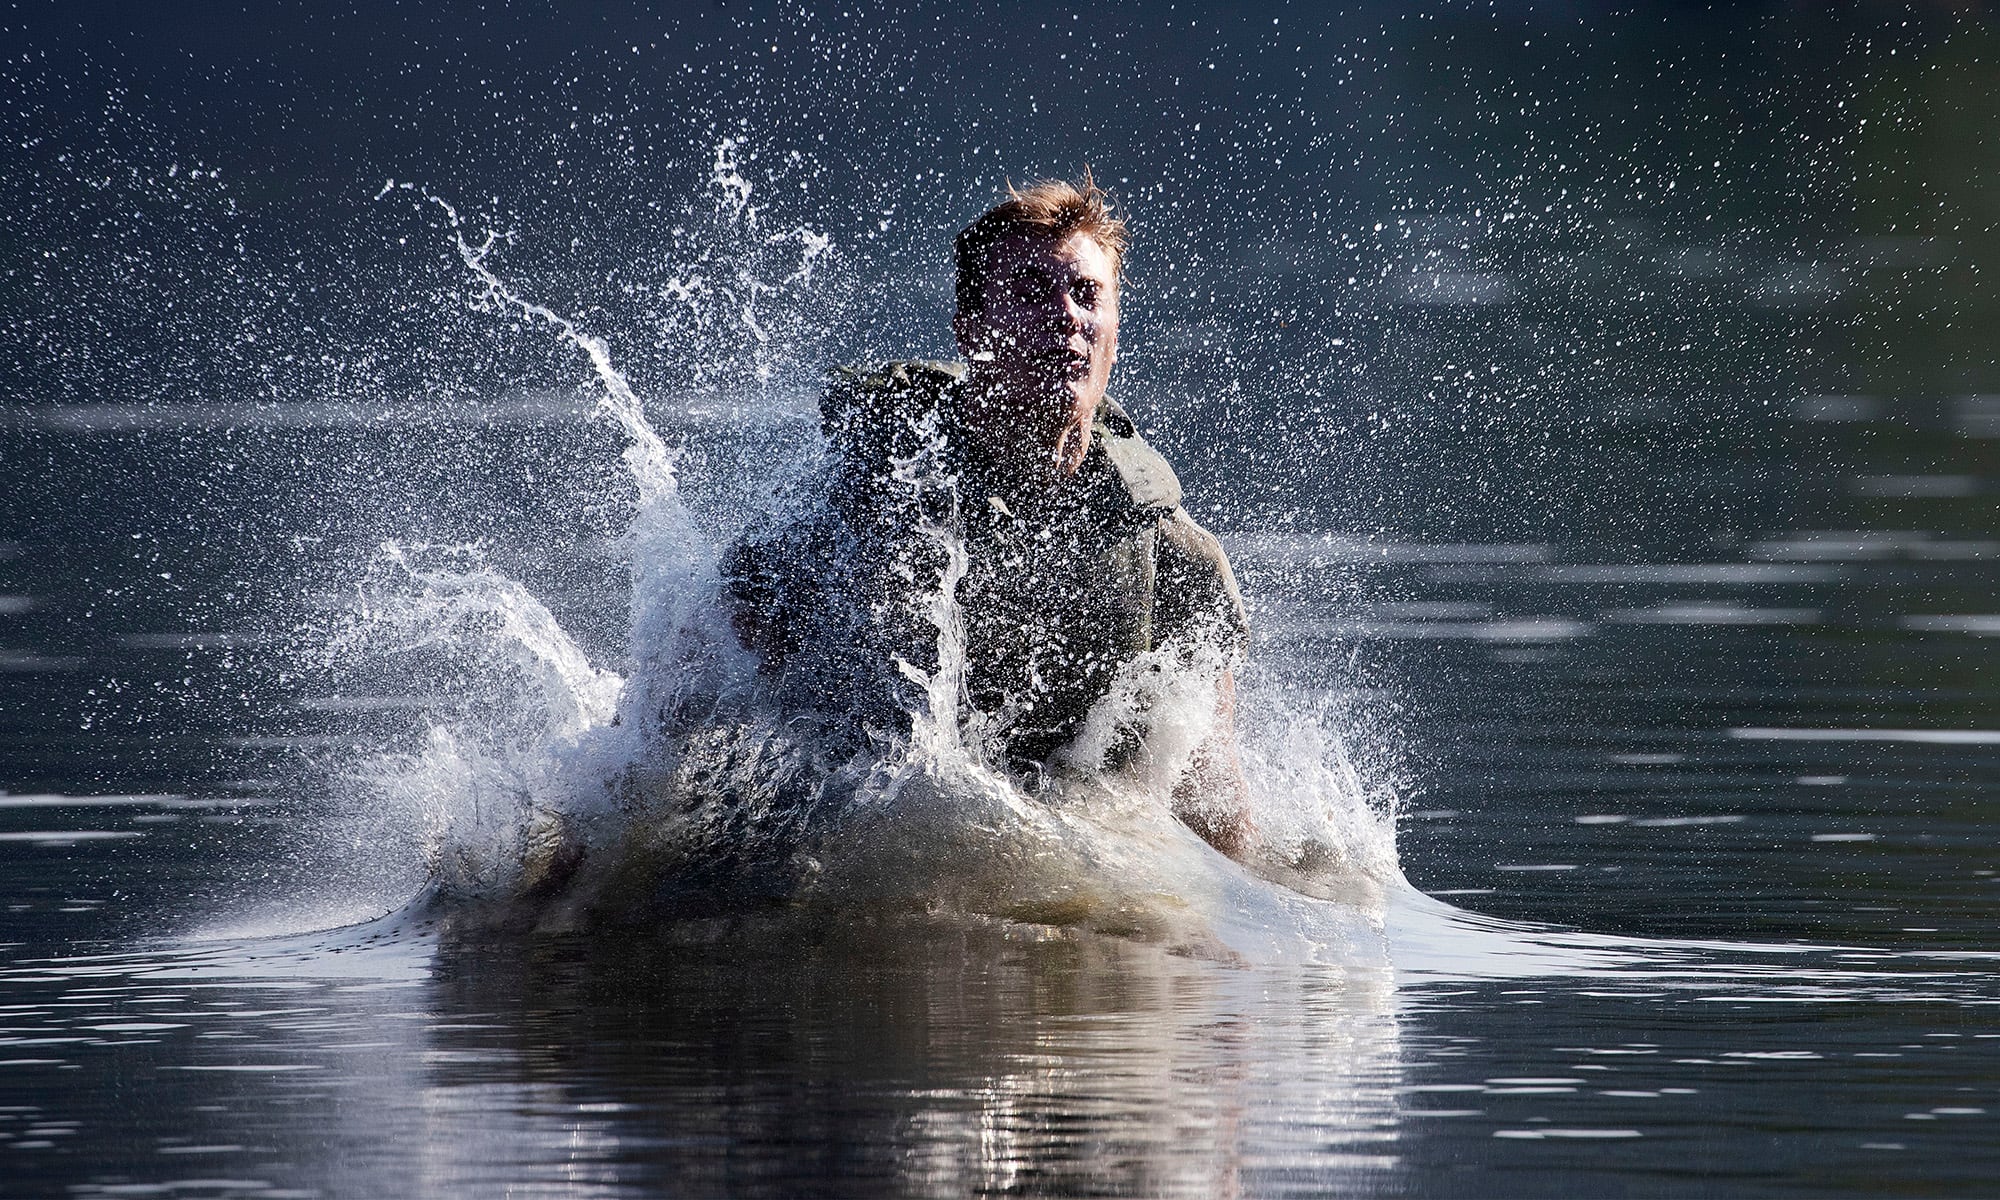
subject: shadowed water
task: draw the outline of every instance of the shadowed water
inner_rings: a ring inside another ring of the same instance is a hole
[[[22,18],[39,58],[10,63],[4,313],[12,358],[0,435],[0,1191],[8,1195],[1984,1195],[1997,1168],[1993,905],[1996,400],[1982,115],[1996,111],[1990,18],[1866,10],[1506,14],[1436,10],[1014,17],[950,37],[944,15],[604,11],[548,31],[521,16],[289,14],[186,28],[101,12]],[[846,783],[867,802],[785,846],[788,888],[669,921],[640,903],[680,877],[685,847],[629,795],[662,760],[650,714],[740,682],[703,591],[713,549],[774,508],[811,463],[818,373],[837,362],[944,350],[944,239],[1014,176],[1088,161],[1123,188],[1139,224],[1118,393],[1185,476],[1195,514],[1222,534],[1254,612],[1242,715],[1265,852],[1246,871],[1209,852],[1130,782],[1050,796],[1014,792],[933,721]],[[517,902],[544,810],[580,814],[594,855],[571,905]],[[1021,118],[1016,76],[1050,83]]]

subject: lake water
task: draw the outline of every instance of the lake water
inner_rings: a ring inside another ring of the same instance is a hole
[[[1990,1195],[2000,1164],[1993,798],[2000,776],[2000,548],[1994,213],[1980,113],[2000,118],[1990,17],[1796,12],[1207,11],[1077,22],[1057,10],[950,34],[941,8],[870,17],[720,9],[665,17],[609,6],[561,25],[467,10],[158,24],[106,11],[18,18],[41,59],[10,64],[4,314],[11,353],[0,452],[0,1193],[8,1196],[965,1195]],[[1272,782],[1330,738],[1346,768],[1328,821],[1364,849],[1392,816],[1397,869],[1343,900],[1315,900],[1167,845],[1148,925],[904,903],[819,906],[803,922],[682,922],[601,932],[507,932],[448,904],[407,910],[477,783],[374,806],[353,772],[442,728],[521,718],[478,702],[501,678],[472,649],[343,643],[356,598],[384,595],[380,542],[440,546],[534,599],[592,664],[635,678],[624,534],[637,490],[579,347],[481,288],[432,194],[513,239],[482,262],[604,344],[666,440],[701,538],[722,540],[810,448],[814,378],[831,362],[943,349],[943,243],[1009,172],[1066,171],[1086,158],[1128,186],[1138,226],[1119,392],[1184,474],[1195,513],[1224,537],[1254,611],[1245,718]],[[1022,118],[1005,72],[1095,99]]]

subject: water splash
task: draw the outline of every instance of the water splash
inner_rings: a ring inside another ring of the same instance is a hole
[[[545,605],[485,562],[478,548],[388,544],[363,582],[336,654],[351,659],[433,656],[428,675],[459,700],[430,704],[416,743],[347,771],[348,785],[421,845],[427,904],[467,904],[545,925],[772,906],[842,919],[888,911],[940,912],[1136,933],[1213,953],[1282,952],[1366,936],[1382,886],[1397,883],[1392,813],[1365,789],[1335,735],[1312,716],[1282,710],[1244,731],[1245,767],[1257,801],[1252,871],[1220,857],[1171,816],[1167,798],[1216,720],[1215,671],[1149,655],[1099,705],[1069,761],[1034,787],[1009,778],[986,748],[986,725],[965,701],[965,634],[955,595],[968,559],[947,515],[929,514],[923,496],[940,488],[937,430],[917,431],[930,450],[895,466],[940,564],[925,614],[938,637],[933,668],[898,664],[916,690],[905,733],[875,730],[862,742],[817,736],[811,719],[770,697],[728,625],[715,543],[685,501],[677,469],[682,452],[661,436],[604,338],[523,292],[496,265],[510,235],[470,229],[453,204],[412,184],[387,183],[379,194],[410,193],[437,210],[472,286],[470,306],[549,331],[585,357],[600,391],[596,415],[621,433],[633,508],[618,550],[629,566],[628,661],[619,673],[593,663]],[[782,283],[809,282],[826,240],[763,232],[735,142],[718,146],[713,180],[717,214],[753,246],[803,241],[798,266]],[[1147,729],[1149,753],[1116,771],[1101,770],[1109,746],[1137,721]],[[755,255],[736,265],[742,329],[760,333]],[[1349,902],[1319,908],[1303,892]]]
[[[965,737],[964,716],[969,710],[966,680],[966,632],[957,601],[957,590],[970,565],[965,544],[953,531],[959,511],[955,481],[945,477],[942,456],[945,446],[933,413],[925,415],[918,429],[920,448],[913,457],[892,462],[891,483],[909,497],[921,536],[941,551],[942,565],[928,600],[926,617],[937,634],[937,666],[932,672],[898,659],[897,670],[921,689],[922,702],[912,714],[912,747],[921,761],[939,763],[968,759],[979,767],[988,766],[978,737]],[[944,510],[935,514],[925,502],[927,491],[943,502]]]
[[[574,737],[609,720],[625,681],[614,673],[596,667],[560,627],[552,613],[524,587],[484,565],[480,547],[384,544],[369,578],[360,588],[354,623],[329,648],[329,656],[363,653],[408,653],[432,646],[471,649],[524,676],[522,693],[535,697],[532,728],[518,731],[509,739],[520,744]]]

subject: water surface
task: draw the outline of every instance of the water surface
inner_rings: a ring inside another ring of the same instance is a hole
[[[943,16],[604,11],[551,32],[520,16],[294,14],[157,28],[128,13],[20,17],[40,58],[10,64],[4,316],[13,359],[0,426],[0,1190],[10,1195],[1761,1195],[1985,1195],[1999,1166],[1991,815],[2000,739],[1994,683],[2000,382],[1989,336],[1991,19],[1790,10],[1496,13],[1437,8],[1010,20],[947,36]],[[1010,173],[1067,170],[1086,158],[1125,188],[1139,224],[1120,388],[1236,561],[1258,630],[1245,711],[1277,748],[1286,720],[1333,735],[1353,771],[1350,818],[1393,807],[1400,880],[1372,899],[1327,904],[1209,862],[1167,881],[1221,932],[1207,940],[900,908],[590,934],[508,934],[408,900],[426,884],[421,809],[359,810],[331,781],[470,697],[466,663],[326,653],[379,543],[471,543],[603,669],[630,670],[624,434],[591,416],[599,382],[575,345],[479,291],[440,207],[386,177],[456,202],[468,237],[506,230],[495,269],[604,344],[667,440],[696,519],[719,540],[808,452],[814,380],[833,361],[945,350],[943,240]],[[1020,119],[1008,71],[1089,98]]]

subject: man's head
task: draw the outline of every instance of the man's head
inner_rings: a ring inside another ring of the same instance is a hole
[[[987,284],[991,274],[991,251],[1004,239],[1014,235],[1028,235],[1059,242],[1072,234],[1083,234],[1094,240],[1107,255],[1114,275],[1121,271],[1128,238],[1125,222],[1110,211],[1110,199],[1087,171],[1078,183],[1047,179],[1022,190],[1008,185],[1009,199],[987,211],[958,234],[955,240],[957,313],[960,319],[983,310]]]
[[[1079,184],[1056,181],[1010,190],[1010,197],[965,228],[956,238],[957,310],[953,329],[991,408],[1028,439],[1050,450],[1061,465],[1073,472],[1087,449],[1090,419],[1104,394],[1117,346],[1119,285],[1126,235],[1124,222],[1109,212],[1106,194],[1086,175]]]

